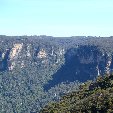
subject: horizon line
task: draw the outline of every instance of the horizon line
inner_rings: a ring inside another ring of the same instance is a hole
[[[27,36],[28,37],[32,36],[35,37],[33,36],[41,37],[45,37],[43,36],[48,37],[60,37],[58,38],[63,37],[61,38],[66,37],[64,38],[69,37],[113,37],[113,35],[107,36],[93,35],[79,35],[65,36],[59,36],[45,35],[0,35],[1,36],[15,37],[23,36]]]

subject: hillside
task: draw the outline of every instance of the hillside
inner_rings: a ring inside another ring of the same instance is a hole
[[[99,75],[95,81],[88,81],[80,85],[80,90],[75,92],[70,93],[62,97],[60,101],[58,102],[51,103],[46,106],[43,109],[40,113],[113,113],[113,74],[109,75],[111,76],[105,75],[104,77],[100,76]]]
[[[90,36],[86,37],[85,36],[67,37],[61,37],[43,36],[45,35],[39,36],[10,36],[0,35],[0,113],[36,113],[51,101],[59,101],[61,96],[67,93],[79,90],[79,85],[84,82],[88,80],[93,80],[99,75],[104,75],[105,73],[110,74],[113,70],[113,37],[94,37]]]

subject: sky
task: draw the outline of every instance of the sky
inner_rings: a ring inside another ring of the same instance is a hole
[[[113,36],[113,0],[0,0],[0,35],[28,35],[38,35],[59,36]]]

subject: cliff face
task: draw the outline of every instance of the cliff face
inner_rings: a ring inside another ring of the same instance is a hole
[[[13,71],[16,66],[18,66],[18,68],[24,68],[28,66],[27,62],[28,63],[30,63],[32,62],[31,66],[32,64],[41,65],[37,68],[41,68],[51,66],[56,66],[60,64],[60,59],[62,62],[63,58],[64,53],[62,52],[63,48],[58,47],[54,45],[49,45],[49,43],[43,42],[43,40],[41,45],[40,43],[42,42],[37,42],[40,40],[38,38],[35,43],[35,44],[28,39],[24,40],[19,40],[18,42],[18,39],[16,40],[11,39],[7,40],[7,43],[6,40],[2,39],[0,40],[4,40],[3,47],[1,43],[0,58],[0,67],[1,71]],[[7,45],[8,42],[10,46]],[[12,42],[9,41],[12,40]],[[5,45],[5,49],[4,47]],[[35,39],[34,40],[35,42]]]
[[[87,43],[82,45],[81,43],[80,46],[76,40],[75,44],[74,42],[75,46],[67,46],[66,43],[62,46],[57,44],[52,44],[51,40],[49,39],[50,42],[47,42],[42,39],[33,39],[34,41],[29,40],[29,38],[27,39],[14,39],[13,41],[13,38],[9,39],[7,37],[7,41],[6,39],[0,39],[3,41],[1,41],[0,60],[0,70],[3,71],[8,71],[13,70],[18,64],[18,68],[24,68],[28,66],[27,63],[31,61],[34,64],[41,65],[37,68],[54,67],[61,66],[63,63],[63,65],[57,73],[55,73],[55,75],[56,77],[58,72],[61,76],[68,77],[63,74],[63,69],[65,72],[66,70],[69,75],[73,75],[74,77],[75,78],[68,76],[69,78],[66,80],[73,79],[70,81],[77,80],[75,79],[82,81],[92,78],[97,75],[107,73],[109,74],[112,69],[112,51],[111,53],[102,50],[96,44],[94,45],[91,44],[87,45]],[[64,43],[68,39],[63,39]],[[83,74],[81,73],[84,73],[84,77],[82,77]],[[70,41],[72,40],[74,39],[70,39]],[[67,71],[70,70],[70,72]],[[8,42],[8,46],[7,44]],[[5,49],[4,47],[5,45]],[[93,69],[93,73],[92,71]],[[81,78],[80,76],[81,74]]]
[[[80,82],[84,82],[90,79],[94,79],[98,75],[102,75],[106,73],[108,74],[112,72],[113,66],[113,57],[112,53],[113,49],[113,40],[111,36],[110,38],[86,37],[65,38],[57,38],[42,36],[35,36],[27,37],[29,36],[14,37],[0,36],[0,81],[1,89],[0,87],[1,95],[2,100],[7,97],[3,105],[8,107],[15,104],[16,105],[11,107],[10,111],[7,111],[8,113],[13,111],[18,112],[16,108],[19,106],[21,108],[18,108],[21,112],[24,108],[26,113],[30,113],[30,111],[37,111],[43,106],[51,99],[56,100],[58,99],[60,94],[65,92],[72,91],[78,83],[77,80]],[[10,103],[6,105],[7,101]],[[20,98],[20,100],[17,99]]]
[[[46,89],[52,88],[50,87],[53,86],[57,85],[60,81],[60,83],[66,81],[72,82],[78,80],[81,82],[84,82],[88,80],[93,80],[97,75],[101,75],[106,74],[104,73],[110,74],[110,72],[112,72],[113,67],[112,54],[104,53],[102,53],[96,46],[92,46],[88,45],[90,46],[81,46],[78,48],[72,48],[67,51],[64,56],[65,58],[65,64],[53,75],[53,79],[49,82],[49,84],[45,86],[45,90]]]

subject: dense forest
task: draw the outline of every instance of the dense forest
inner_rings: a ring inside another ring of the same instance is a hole
[[[56,102],[50,103],[43,108],[40,112],[41,113],[113,113],[113,74],[109,75],[106,75],[102,77],[103,76],[98,76],[95,81],[88,81],[80,85],[80,90],[78,91],[72,92],[66,95],[62,96],[60,101],[58,102]]]
[[[0,113],[37,113],[46,105],[50,102],[59,101],[61,96],[74,91],[78,91],[80,85],[88,80],[93,80],[99,75],[103,76],[106,72],[108,74],[112,73],[113,69],[113,37],[94,37],[90,36],[86,37],[87,36],[65,37],[55,37],[42,35],[40,36],[9,36],[1,35],[0,38]]]

